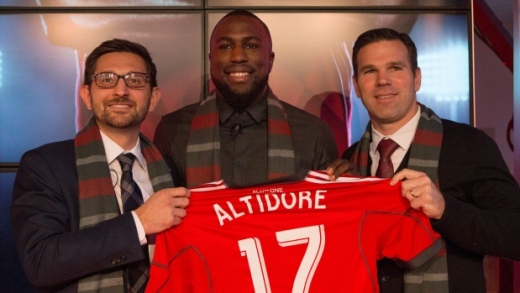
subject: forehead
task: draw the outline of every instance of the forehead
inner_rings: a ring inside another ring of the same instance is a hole
[[[408,53],[406,46],[399,40],[383,40],[368,44],[363,47],[359,50],[357,59],[359,67],[370,64],[375,65],[381,63],[385,64],[388,63],[397,63],[410,64]]]
[[[146,68],[146,64],[143,58],[136,54],[128,52],[111,52],[103,55],[99,57],[96,63],[95,70],[96,72],[107,71],[111,71],[125,73],[132,71],[147,72]]]
[[[266,29],[259,19],[249,16],[245,16],[242,15],[238,16],[230,16],[223,19],[216,25],[211,36],[211,43],[219,41],[223,39],[232,39],[255,38],[261,41],[270,42],[269,35]]]

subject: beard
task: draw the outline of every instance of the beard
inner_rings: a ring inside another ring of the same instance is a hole
[[[264,90],[268,83],[268,76],[265,77],[253,82],[253,84],[247,89],[243,91],[239,91],[235,90],[225,83],[213,79],[213,82],[216,88],[222,96],[225,102],[229,104],[232,108],[238,111],[242,111],[252,104]]]
[[[93,107],[92,113],[98,123],[101,123],[108,126],[115,128],[124,128],[139,127],[146,117],[149,107],[151,101],[149,99],[146,104],[141,107],[137,107],[135,113],[129,117],[118,117],[105,110],[109,102],[118,102],[129,101],[129,99],[125,97],[119,98],[109,101],[104,102],[102,105],[95,105],[93,100],[91,100]]]

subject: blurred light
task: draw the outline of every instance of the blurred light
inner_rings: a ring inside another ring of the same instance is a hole
[[[0,53],[0,88],[2,87],[3,81],[2,83],[3,78],[2,73],[3,69],[2,66],[3,60],[2,58],[3,54],[1,50]]]
[[[422,74],[422,83],[420,91],[421,95],[432,97],[438,102],[460,102],[469,100],[469,90],[470,86],[469,73],[469,62],[468,47],[467,43],[461,41],[448,44],[443,48],[438,48],[434,51],[429,52],[425,54],[419,54],[418,61]]]

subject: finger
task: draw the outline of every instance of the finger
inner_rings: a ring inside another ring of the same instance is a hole
[[[336,159],[335,161],[331,163],[327,169],[327,173],[331,176],[338,177],[342,174],[347,173],[349,173],[356,170],[355,166],[353,164],[346,160],[340,159]]]
[[[327,168],[326,172],[330,175],[333,175],[335,170],[339,167],[338,166],[342,164],[343,160],[341,159],[337,159],[332,162],[332,164],[331,162]]]
[[[174,216],[174,219],[173,226],[179,225],[182,221],[181,217]]]
[[[179,208],[178,208],[174,210],[174,216],[176,217],[183,218],[185,217],[187,213],[185,209]]]
[[[393,186],[397,184],[397,183],[405,179],[406,179],[406,174],[402,171],[399,172],[394,174],[395,175],[391,178],[390,185]]]
[[[413,189],[412,191],[411,189],[409,192],[412,198],[413,196],[413,199],[416,199],[420,197],[420,194],[414,193]]]
[[[173,201],[173,206],[177,208],[183,208],[187,207],[189,203],[189,199],[186,197],[175,197]]]
[[[394,186],[397,182],[410,179],[414,179],[422,176],[424,173],[416,171],[409,169],[404,169],[394,174],[394,176],[393,176],[390,184]]]
[[[190,191],[187,189],[183,187],[178,187],[174,188],[170,188],[169,191],[170,196],[175,197],[173,198],[180,197],[189,197],[190,195]]]

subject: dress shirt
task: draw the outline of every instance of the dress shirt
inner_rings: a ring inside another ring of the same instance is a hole
[[[143,197],[143,201],[147,200],[153,192],[153,188],[149,179],[146,160],[145,160],[140,147],[140,141],[138,138],[136,145],[131,150],[126,151],[102,132],[101,133],[102,139],[110,169],[111,177],[117,200],[120,211],[123,213],[123,206],[121,196],[121,188],[120,184],[121,180],[122,172],[120,164],[117,158],[121,153],[131,153],[135,155],[136,159],[134,162],[132,170],[133,174],[133,180],[136,182],[140,189]],[[147,245],[147,240],[143,225],[134,211],[132,213],[136,226],[141,245]]]
[[[250,184],[254,182],[259,182],[266,181],[268,171],[266,161],[268,160],[267,151],[267,134],[268,130],[267,109],[267,102],[265,98],[256,101],[243,111],[236,111],[230,106],[222,100],[218,100],[219,113],[221,150],[222,178],[233,178],[234,183],[240,185]],[[233,137],[231,134],[236,124],[240,124],[240,129]]]
[[[394,168],[394,172],[396,171],[409,149],[415,135],[416,130],[419,122],[420,114],[420,109],[418,106],[417,112],[412,119],[408,122],[396,132],[393,134],[388,136],[384,136],[372,127],[372,140],[370,146],[370,156],[372,160],[371,170],[371,174],[375,176],[379,161],[380,156],[378,150],[377,152],[377,147],[380,141],[384,138],[389,138],[395,141],[399,146],[399,147],[391,156],[392,163]]]

